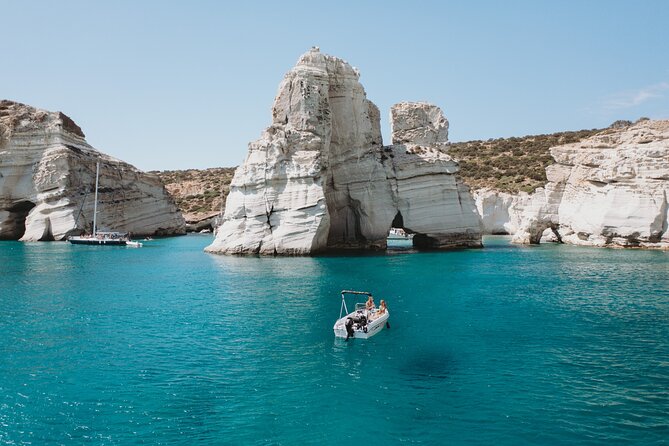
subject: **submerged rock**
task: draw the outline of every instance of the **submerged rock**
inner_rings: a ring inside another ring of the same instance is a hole
[[[480,191],[476,196],[485,232],[493,232],[503,226],[508,233],[514,234],[514,242],[529,244],[538,243],[549,228],[555,235],[557,240],[578,245],[669,249],[669,205],[669,121],[643,120],[631,126],[611,128],[578,143],[568,144],[551,148],[551,154],[557,163],[546,168],[548,183],[531,195],[507,197],[497,192]]]
[[[0,239],[19,239],[25,241],[50,240],[64,240],[67,236],[92,231],[96,164],[100,160],[98,211],[98,229],[124,231],[139,235],[169,235],[185,233],[185,222],[157,176],[145,173],[126,163],[97,151],[85,141],[83,132],[70,118],[59,112],[49,112],[4,99],[0,104]]]
[[[384,249],[391,224],[415,233],[414,240],[420,247],[433,248],[481,245],[478,217],[468,189],[455,175],[459,169],[457,163],[439,150],[447,136],[447,123],[439,109],[428,104],[400,104],[393,109],[393,146],[382,147],[379,110],[366,96],[357,71],[343,60],[322,54],[315,48],[302,56],[295,67],[288,72],[281,84],[272,109],[272,125],[265,130],[260,139],[250,143],[246,161],[235,172],[221,225],[215,241],[206,250],[213,253],[304,255],[335,249]]]

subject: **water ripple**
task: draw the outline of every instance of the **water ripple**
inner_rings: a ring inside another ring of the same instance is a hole
[[[669,434],[669,257],[666,253],[543,246],[529,250],[492,239],[492,249],[437,253],[394,253],[384,256],[265,259],[209,256],[200,251],[211,239],[199,236],[154,241],[150,250],[80,249],[64,244],[0,244],[2,290],[0,297],[0,444],[304,444],[374,443],[405,444],[665,444]],[[339,309],[339,289],[367,289],[389,302],[392,326],[369,341],[333,339],[331,328]]]

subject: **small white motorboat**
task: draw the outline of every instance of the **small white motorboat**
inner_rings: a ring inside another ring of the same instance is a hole
[[[341,295],[342,301],[339,318],[335,323],[333,329],[336,337],[344,338],[347,340],[352,337],[366,339],[373,336],[382,330],[385,326],[389,326],[388,322],[389,316],[388,310],[380,310],[377,308],[367,309],[365,302],[355,304],[355,310],[349,314],[346,302],[345,295],[363,295],[368,297],[372,297],[371,293],[367,292],[346,290],[342,290]]]
[[[126,242],[126,246],[131,247],[138,248],[143,246],[144,245],[140,242],[139,241],[127,240]]]

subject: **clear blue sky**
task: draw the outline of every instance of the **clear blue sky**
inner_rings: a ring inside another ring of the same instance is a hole
[[[618,119],[669,118],[669,1],[338,1],[227,2],[217,1],[62,1],[0,0],[0,55],[0,97],[67,114],[81,126],[92,146],[145,170],[235,166],[244,161],[248,142],[257,138],[270,121],[271,106],[280,81],[302,53],[317,44],[323,52],[343,58],[359,69],[368,97],[381,108],[384,141],[388,142],[388,110],[392,104],[405,100],[425,100],[441,106],[450,122],[450,140],[458,141],[603,127]]]

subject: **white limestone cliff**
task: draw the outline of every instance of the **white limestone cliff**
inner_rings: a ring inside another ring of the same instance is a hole
[[[442,110],[438,107],[429,103],[419,102],[401,102],[391,107],[391,121],[392,145],[399,145],[403,144],[411,146],[432,146],[447,143],[449,123],[443,115]]]
[[[480,189],[473,192],[474,198],[478,212],[481,218],[482,229],[485,234],[514,234],[518,229],[522,222],[522,212],[528,201],[528,193],[513,194],[487,189]]]
[[[475,203],[468,188],[458,177],[459,164],[447,154],[448,123],[439,107],[425,103],[402,102],[391,107],[390,117],[393,145],[383,150],[390,151],[390,159],[384,161],[393,189],[393,198],[398,217],[392,226],[399,226],[414,234],[414,246],[427,248],[438,247],[481,246],[481,229]]]
[[[484,230],[491,233],[503,226],[506,232],[513,234],[513,242],[528,244],[538,243],[547,230],[554,231],[557,239],[569,244],[614,247],[637,247],[669,249],[668,213],[669,181],[669,121],[655,121],[645,120],[627,128],[612,128],[580,142],[551,148],[551,154],[557,163],[546,168],[548,183],[530,196],[505,197],[499,192],[478,192],[477,203],[483,219]]]
[[[399,144],[384,148],[382,144],[379,109],[366,96],[357,71],[343,60],[322,54],[316,47],[300,57],[296,66],[287,73],[279,88],[272,110],[272,122],[259,139],[250,143],[246,162],[236,170],[227,201],[222,225],[218,228],[216,240],[206,250],[213,253],[304,255],[336,249],[384,249],[391,224],[400,224],[417,234],[415,240],[422,247],[480,246],[480,234],[475,207],[468,190],[456,177],[457,163],[428,147],[415,151],[404,143],[436,143],[447,136],[447,123],[434,106],[406,106],[407,118],[396,118]],[[413,135],[409,132],[410,118],[426,126]]]
[[[98,207],[98,229],[125,231],[138,235],[168,235],[185,233],[185,222],[157,176],[144,173],[124,162],[101,153],[87,143],[81,130],[70,118],[59,112],[49,112],[4,99],[0,104],[0,239],[20,239],[24,241],[51,240],[64,240],[67,236],[92,231],[96,161],[101,161]]]

